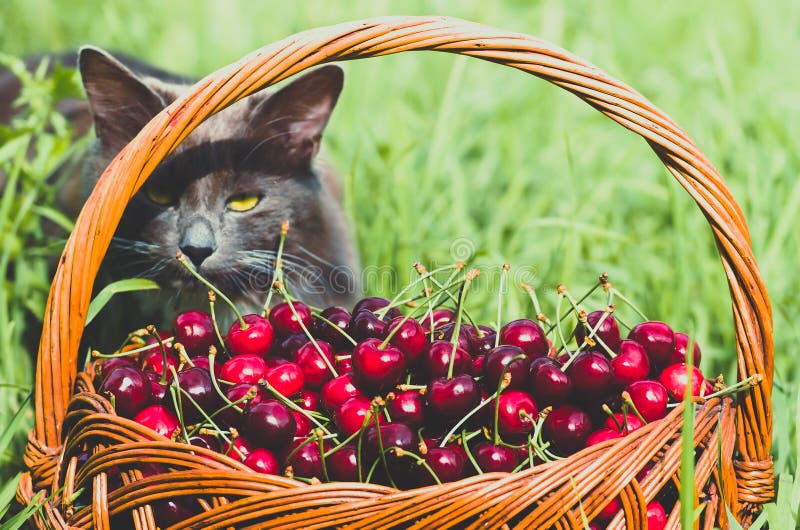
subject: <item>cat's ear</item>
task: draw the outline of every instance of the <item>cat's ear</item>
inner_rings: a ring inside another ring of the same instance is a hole
[[[153,117],[165,107],[163,99],[122,63],[104,51],[98,48],[87,46],[81,48],[79,54],[79,68],[93,116],[97,135],[103,147],[115,151],[122,149]]]
[[[280,146],[279,151],[289,165],[300,168],[307,168],[318,151],[322,134],[342,89],[344,73],[340,67],[333,65],[327,65],[302,76],[256,105],[251,112],[247,134],[257,140],[262,142]]]

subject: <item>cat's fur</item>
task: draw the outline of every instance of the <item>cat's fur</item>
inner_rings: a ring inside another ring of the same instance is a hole
[[[269,287],[282,221],[291,223],[283,261],[287,281],[296,296],[317,305],[349,304],[357,290],[357,257],[340,203],[338,186],[333,172],[316,162],[321,136],[342,87],[343,73],[337,66],[325,66],[290,82],[277,92],[256,94],[219,112],[195,129],[157,169],[126,209],[103,268],[109,279],[138,276],[156,279],[166,290],[159,298],[147,297],[170,311],[188,307],[205,307],[207,289],[194,280],[174,257],[180,251],[189,256],[202,274],[234,299],[243,311],[260,311]],[[125,58],[118,59],[99,49],[88,47],[81,49],[78,63],[98,139],[87,158],[81,193],[85,197],[104,168],[153,116],[188,89],[190,81]],[[235,212],[226,207],[227,201],[238,196],[259,196],[259,203],[249,212]],[[176,199],[168,205],[160,205],[148,198],[148,186]]]

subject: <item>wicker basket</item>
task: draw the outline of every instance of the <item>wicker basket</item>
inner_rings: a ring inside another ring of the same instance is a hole
[[[446,484],[407,491],[360,483],[305,484],[282,477],[256,474],[224,455],[166,440],[130,420],[116,416],[109,402],[95,393],[90,377],[77,371],[78,348],[96,273],[129,198],[139,189],[157,165],[205,118],[254,92],[318,64],[418,50],[444,51],[484,59],[525,71],[568,90],[616,122],[642,136],[701,209],[713,231],[730,287],[737,341],[739,379],[761,373],[763,382],[733,399],[711,399],[698,409],[695,428],[697,502],[706,504],[699,523],[703,528],[727,527],[726,504],[741,523],[747,525],[763,504],[773,498],[771,386],[773,354],[771,308],[751,250],[748,230],[739,207],[714,167],[680,127],[634,90],[574,56],[540,39],[460,20],[441,17],[389,17],[355,22],[303,32],[265,47],[198,82],[190,92],[157,115],[106,169],[80,215],[66,246],[48,300],[37,366],[35,427],[30,434],[25,460],[29,470],[20,483],[17,498],[27,504],[39,490],[54,496],[34,522],[39,528],[110,528],[109,516],[130,511],[137,528],[156,528],[150,502],[184,495],[196,498],[205,511],[173,528],[437,528],[498,528],[506,524],[519,528],[583,528],[582,512],[591,519],[617,495],[623,507],[609,528],[646,528],[645,505],[670,481],[678,483],[682,407],[623,438],[587,448],[567,459],[513,474],[489,473]],[[146,461],[169,466],[170,473],[142,479],[135,466]],[[91,491],[92,505],[76,510],[69,501],[80,487]],[[94,449],[90,459],[76,472],[79,448],[87,443]],[[108,492],[108,474],[121,471],[124,486]],[[669,514],[668,528],[678,526],[678,505]],[[652,462],[654,469],[639,482],[636,473]]]

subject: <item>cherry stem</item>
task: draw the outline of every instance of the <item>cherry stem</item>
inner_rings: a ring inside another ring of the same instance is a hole
[[[480,269],[472,269],[466,273],[464,282],[461,288],[456,314],[456,320],[451,339],[452,345],[452,349],[449,361],[447,379],[451,379],[453,375],[455,356],[458,347],[458,343],[463,312],[463,304],[471,283],[480,273]]]
[[[376,413],[375,422],[375,426],[379,449],[381,462],[386,472],[392,487],[397,488],[389,469],[388,464],[385,457],[385,452],[383,443],[382,438],[382,434],[380,430],[380,415]],[[369,481],[369,475],[368,478]]]
[[[209,371],[212,383],[212,385],[217,393],[228,406],[232,404],[232,402],[222,391],[218,384],[218,382],[215,373],[215,366],[216,348],[212,345],[209,349],[208,361],[209,363]]]
[[[503,366],[498,383],[497,391],[495,393],[494,419],[493,424],[494,428],[493,437],[493,442],[496,446],[500,441],[499,430],[498,426],[499,418],[499,396],[505,388],[507,388],[510,383],[510,374],[506,377],[507,372],[511,364],[516,361],[525,359],[526,356],[523,354],[513,357],[507,364]]]
[[[237,400],[232,402],[228,399],[228,403],[210,415],[212,419],[214,418],[223,412],[240,404],[249,399],[251,399],[256,396],[251,396],[247,394],[246,395]],[[204,427],[202,423],[197,425],[187,434],[187,438],[190,438],[196,433]]]
[[[650,321],[647,317],[634,303],[624,296],[615,288],[611,287],[610,290],[614,295],[618,297],[630,307],[645,321]]]
[[[159,382],[162,386],[167,384],[167,367],[168,363],[167,358],[167,352],[163,342],[159,334],[154,325],[148,325],[146,328],[148,333],[155,338],[161,350],[162,354],[162,369],[161,378]]]
[[[614,413],[607,404],[603,404],[602,407],[603,412],[610,418],[611,418],[616,427],[618,432],[623,432],[624,425],[620,424]]]
[[[463,264],[459,263],[447,265],[428,272],[422,264],[418,262],[414,264],[414,269],[419,273],[420,277],[412,281],[397,293],[387,306],[381,308],[374,312],[381,320],[391,308],[404,304],[400,300],[403,295],[408,292],[411,288],[438,273],[447,270],[456,269],[456,272],[462,268],[463,268]]]
[[[324,317],[319,313],[315,312],[312,312],[312,315],[316,318],[322,321],[328,325],[333,328],[349,341],[355,347],[358,343],[344,330],[338,326],[328,319]]]
[[[433,297],[433,302],[429,304],[429,310],[431,321],[431,331],[433,331],[433,322],[434,324],[433,313],[434,309],[444,302],[440,301],[442,294],[438,294]],[[451,273],[446,280],[443,285],[448,286],[452,286],[455,278],[463,267],[456,267]],[[426,295],[428,298],[432,298],[431,292],[426,288]],[[429,315],[426,313],[423,318]]]
[[[317,431],[317,435],[319,446],[319,450],[324,480],[328,482],[330,481],[327,470],[326,460],[324,446],[324,439]]]
[[[434,278],[430,278],[434,285],[441,288],[440,293],[448,298],[452,301],[457,303],[457,298],[449,291],[448,285],[453,286],[455,285],[450,283],[446,284],[443,284]],[[481,333],[480,329],[471,315],[465,308],[464,310],[464,315],[468,319],[470,323],[476,330],[476,332]]]
[[[185,443],[189,444],[189,440],[186,431],[185,421],[184,419],[181,400],[177,396],[179,388],[177,384],[177,377],[169,387],[170,393],[179,423],[181,432],[183,435]]]
[[[274,263],[272,280],[270,285],[274,285],[282,276],[282,256],[286,238],[289,230],[289,220],[284,220],[281,225],[281,228],[279,244]],[[263,316],[268,316],[270,309],[271,300],[273,295],[273,289],[268,289],[267,297],[263,306]]]
[[[159,347],[157,343],[146,345],[135,349],[109,354],[104,354],[96,350],[92,350],[91,356],[95,358],[111,358],[126,357],[130,356]],[[174,341],[174,337],[168,337],[162,340],[164,344],[169,344]]]
[[[420,466],[424,467],[431,475],[436,482],[437,485],[441,485],[441,481],[438,476],[424,459],[413,452],[405,450],[395,446],[387,448],[386,452],[392,452],[398,457],[408,457],[413,459]]]
[[[464,416],[444,437],[440,443],[439,447],[444,447],[459,428],[465,423],[475,414],[487,404],[491,403],[492,399],[496,399],[499,395],[499,391],[495,393],[483,400],[473,409]]]
[[[630,395],[627,391],[623,391],[621,395],[623,402],[633,413],[642,423],[646,425],[648,423],[638,410]]]
[[[208,291],[209,309],[213,327],[217,338],[219,343],[224,350],[225,348],[225,343],[221,334],[217,321],[215,311],[216,293],[212,290]]]
[[[467,455],[468,459],[478,474],[484,474],[483,470],[480,467],[471,452],[469,448],[468,443],[466,437],[466,431],[462,431],[461,438],[462,443],[462,447]]]
[[[509,264],[505,263],[502,267],[499,284],[498,295],[497,310],[496,329],[498,330],[496,334],[494,347],[497,348],[500,342],[500,335],[499,331],[502,327],[501,323],[502,309],[502,298],[504,291],[508,272],[510,268]]]
[[[223,293],[201,275],[196,270],[189,262],[185,255],[179,251],[176,255],[177,260],[181,263],[188,272],[226,302],[231,308],[237,317],[242,330],[248,329],[248,326],[243,319],[242,315],[231,300]]]
[[[318,428],[322,429],[325,434],[331,434],[330,431],[311,414],[307,411],[282,394],[265,380],[259,382],[274,396],[285,405],[291,409],[303,415],[310,421],[315,424]]]
[[[561,319],[556,321],[556,326],[561,344],[559,351],[567,346],[566,340],[563,331],[561,324]],[[560,291],[558,295],[557,310],[556,308],[557,314],[560,314],[562,304],[564,297]]]
[[[520,286],[529,296],[533,304],[536,315],[536,319],[541,322],[545,324],[552,324],[548,317],[542,312],[540,304],[534,288],[530,285],[526,283],[521,283]]]
[[[197,403],[188,392],[181,388],[177,383],[177,374],[173,366],[169,368],[173,373],[173,384],[170,388],[175,388],[181,393],[185,395],[187,399],[191,402],[204,418],[222,437],[226,442],[231,443],[224,433],[224,432],[208,415]],[[185,428],[182,423],[182,430],[185,430]],[[187,439],[186,438],[188,444],[188,437]]]
[[[562,315],[558,310],[556,314],[557,318],[556,324],[552,324],[548,329],[545,334],[549,335],[555,328],[559,324],[572,313],[571,309]],[[589,297],[596,289],[602,285],[602,280],[597,283],[585,294],[577,301],[578,306]]]
[[[189,364],[189,366],[193,367],[195,366],[193,362],[186,351],[184,346],[178,342],[173,343],[173,349],[178,352],[179,361],[183,364]]]
[[[753,387],[759,385],[763,380],[763,375],[756,373],[749,377],[721,390],[712,393],[702,398],[706,400],[726,395],[748,390]]]

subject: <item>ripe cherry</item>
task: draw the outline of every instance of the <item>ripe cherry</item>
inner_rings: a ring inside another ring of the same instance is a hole
[[[328,342],[321,340],[317,340],[316,344],[310,341],[306,342],[303,346],[299,348],[294,356],[294,360],[299,366],[303,373],[306,387],[313,389],[320,389],[325,383],[333,378],[333,374],[328,366],[333,367],[335,361],[333,348]]]
[[[457,345],[466,352],[470,352],[473,347],[473,334],[468,330],[469,325],[462,324],[459,329]],[[431,335],[434,341],[443,341],[450,342],[455,332],[455,323],[451,322],[443,325],[432,332]]]
[[[217,438],[209,434],[195,434],[188,439],[189,443],[194,446],[203,448],[217,452],[220,452],[221,449],[219,441]]]
[[[269,321],[274,329],[276,335],[284,337],[293,333],[303,333],[303,325],[307,330],[311,326],[312,320],[311,308],[302,302],[295,301],[293,302],[282,302],[271,308],[269,315]]]
[[[630,340],[624,340],[619,343],[618,350],[619,354],[611,360],[611,369],[617,384],[622,387],[626,386],[636,381],[642,380],[646,379],[650,371],[650,364],[649,359],[643,347],[637,342]]]
[[[604,507],[596,517],[597,520],[601,522],[606,523],[610,522],[616,514],[621,508],[621,504],[618,498],[614,498]]]
[[[355,340],[362,341],[369,338],[385,338],[387,325],[385,321],[380,319],[373,313],[369,311],[362,311],[355,314],[350,321],[348,332]]]
[[[350,343],[344,334],[339,331],[347,332],[348,327],[351,319],[351,314],[344,308],[335,306],[324,309],[320,314],[325,320],[319,318],[315,318],[312,325],[312,333],[314,337],[325,341],[329,343],[337,349],[347,347]],[[340,330],[334,329],[334,327]]]
[[[549,345],[543,330],[535,321],[528,319],[520,319],[510,322],[501,328],[500,333],[500,343],[512,345],[520,347],[530,359],[546,356],[549,350]]]
[[[586,438],[585,445],[587,447],[607,441],[607,440],[621,438],[623,435],[615,428],[602,428],[593,432]]]
[[[368,393],[383,393],[393,388],[400,380],[406,371],[405,357],[401,351],[393,345],[389,344],[382,348],[382,340],[372,338],[364,340],[356,346],[352,354],[353,368],[353,380],[358,388]]]
[[[421,319],[422,327],[429,331],[435,330],[455,320],[455,313],[449,309],[437,309],[432,312],[432,320],[430,315],[429,315]],[[431,328],[431,319],[433,322],[433,327]]]
[[[621,339],[617,322],[613,315],[609,314],[602,321],[594,336],[595,342],[598,337],[612,351],[617,353]],[[606,311],[599,310],[591,312],[587,316],[587,330],[580,322],[576,327],[574,333],[575,338],[578,345],[583,344],[584,338],[588,336],[590,330],[595,328],[600,320],[606,315]],[[597,349],[603,348],[598,344]]]
[[[372,425],[366,429],[365,434],[366,447],[369,457],[373,459],[379,456],[382,448],[387,458],[395,458],[392,451],[386,451],[390,448],[395,447],[405,451],[412,451],[416,449],[416,435],[409,426],[398,422],[391,422],[385,423],[381,422],[379,426]]]
[[[173,331],[175,340],[183,345],[190,356],[207,355],[209,347],[216,342],[216,338],[211,317],[207,313],[197,310],[190,310],[178,314],[173,321]]]
[[[100,393],[107,392],[114,396],[113,403],[117,414],[127,418],[132,418],[141,410],[150,404],[153,400],[151,383],[140,369],[134,366],[121,366],[108,373],[100,388]]]
[[[247,327],[242,327],[238,319],[233,323],[229,329],[225,340],[228,351],[233,355],[249,354],[262,356],[268,353],[272,344],[273,338],[273,329],[270,321],[258,314],[249,314],[242,317]]]
[[[152,398],[151,403],[156,404],[161,403],[164,399],[168,391],[169,383],[161,384],[161,375],[151,371],[145,371],[144,374],[150,383],[151,384]]]
[[[352,356],[348,353],[340,353],[335,354],[336,365],[336,369],[338,373],[345,373],[352,372]]]
[[[617,430],[620,434],[625,435],[640,428],[644,425],[638,417],[630,413],[626,415],[621,413],[615,413],[614,418],[608,417],[603,426],[608,429]]]
[[[280,466],[278,460],[272,452],[263,448],[254,448],[243,461],[245,465],[258,472],[267,474],[276,475],[280,473]]]
[[[559,406],[567,402],[572,393],[573,384],[569,376],[563,371],[559,362],[548,357],[542,357],[533,360],[530,365],[527,389],[541,406]]]
[[[686,393],[689,383],[689,366],[685,363],[679,363],[668,366],[664,369],[659,376],[659,382],[665,387],[671,398],[677,401],[682,401]],[[701,371],[695,367],[691,367],[691,386],[690,391],[692,396],[700,396],[704,385],[704,377]]]
[[[179,367],[178,355],[171,351],[167,351],[166,358],[167,363],[165,368],[164,361],[164,354],[159,348],[157,351],[143,352],[140,362],[141,369],[145,372],[154,372],[160,376],[166,371],[167,380],[170,381],[172,378],[172,370],[169,368],[174,368],[176,372]]]
[[[602,354],[594,351],[580,352],[568,368],[566,372],[572,381],[574,391],[580,394],[579,397],[585,399],[593,399],[607,394],[612,390],[614,382],[610,361]]]
[[[111,358],[103,359],[101,363],[96,361],[96,369],[98,375],[95,380],[95,384],[99,387],[109,374],[112,373],[115,369],[123,367],[131,367],[138,368],[137,364],[129,357],[113,357]]]
[[[281,340],[277,348],[274,347],[275,343],[273,343],[273,347],[270,353],[270,356],[275,355],[283,356],[285,358],[289,359],[293,358],[300,347],[309,342],[308,336],[304,333],[300,332],[301,333],[293,333],[286,336]]]
[[[345,436],[349,436],[359,431],[367,420],[367,425],[374,423],[374,418],[370,409],[371,405],[370,400],[362,396],[355,396],[340,404],[334,413],[334,421],[338,428]],[[370,419],[366,420],[369,415]]]
[[[629,332],[628,339],[636,341],[643,346],[649,357],[652,364],[659,366],[664,366],[672,355],[675,348],[675,335],[670,326],[663,322],[657,321],[647,321],[637,325]]]
[[[437,341],[430,344],[423,353],[421,361],[421,367],[424,374],[430,379],[447,376],[451,357],[453,353],[453,345],[447,341]],[[457,347],[455,353],[453,364],[453,374],[463,374],[470,373],[472,368],[472,364],[470,356],[464,349]]]
[[[229,425],[238,428],[242,423],[244,416],[244,412],[250,406],[262,402],[270,397],[266,390],[262,387],[251,383],[241,383],[233,386],[226,390],[225,394],[228,400],[239,403],[226,409],[220,413],[220,417]],[[254,397],[242,400],[249,393],[253,393]]]
[[[241,355],[237,355],[225,362],[217,376],[224,381],[235,384],[243,383],[252,384],[256,383],[265,377],[267,370],[267,364],[262,357],[252,354],[245,354]]]
[[[370,312],[375,312],[389,305],[390,301],[381,297],[366,297],[357,302],[353,309],[352,314],[356,315],[361,312],[365,311]],[[402,314],[400,312],[397,308],[392,308],[387,311],[385,320],[389,321]]]
[[[495,346],[496,336],[496,332],[484,326],[479,326],[484,334],[480,337],[473,333],[472,342],[472,348],[469,353],[474,357],[482,356],[489,353]]]
[[[668,400],[668,395],[667,390],[660,382],[652,380],[644,380],[632,383],[626,389],[634,405],[643,418],[649,422],[663,418],[666,414],[666,408]]]
[[[520,390],[511,389],[503,392],[499,397],[498,410],[498,429],[501,435],[517,438],[524,436],[532,430],[538,413],[538,409],[535,400],[528,394]]]
[[[210,372],[209,357],[207,356],[198,356],[191,359],[194,366],[202,368]],[[222,366],[219,362],[215,360],[214,363],[214,373],[217,377],[220,374]],[[183,366],[182,370],[192,368],[188,363]]]
[[[304,383],[304,376],[300,367],[296,363],[288,362],[267,369],[264,377],[269,385],[284,396],[289,397],[299,393],[303,389]]]
[[[260,446],[273,450],[280,450],[284,448],[292,441],[296,431],[296,423],[294,417],[286,406],[275,400],[267,400],[251,406],[245,416],[244,429],[247,436]]]
[[[329,476],[332,480],[344,482],[359,482],[357,450],[356,445],[348,444],[343,446],[326,458],[326,465]]]
[[[480,469],[486,473],[495,472],[512,472],[519,464],[519,459],[517,453],[512,449],[508,447],[493,444],[487,441],[484,441],[477,444],[471,451],[474,458]]]
[[[326,382],[321,391],[321,398],[322,404],[328,412],[333,412],[343,403],[349,399],[356,396],[364,396],[356,387],[352,379],[352,374],[346,373]]]
[[[544,422],[543,429],[545,436],[554,443],[557,448],[564,454],[570,454],[584,447],[585,441],[592,429],[591,419],[587,413],[581,409],[570,405],[565,405],[550,412]]]
[[[194,516],[199,511],[187,502],[182,500],[167,499],[153,502],[152,505],[154,518],[159,528],[165,528],[174,525]]]
[[[679,333],[675,333],[675,347],[667,362],[667,364],[685,363],[688,346],[691,340],[687,334],[678,332]],[[693,365],[699,367],[702,355],[699,345],[695,342],[693,349]]]
[[[667,517],[665,509],[660,502],[654,500],[647,504],[647,509],[646,513],[648,525],[648,530],[662,530],[666,527]]]
[[[297,438],[288,446],[287,451],[290,455],[285,464],[292,466],[293,473],[297,476],[307,478],[316,478],[320,480],[324,479],[324,474],[322,462],[322,457],[318,441],[304,438]]]
[[[394,393],[394,398],[387,400],[387,412],[394,422],[402,422],[415,429],[422,426],[424,419],[425,398],[419,391],[413,390],[408,390]]]
[[[480,395],[479,388],[471,376],[466,374],[461,374],[449,379],[442,377],[435,379],[428,384],[425,395],[429,411],[432,417],[448,421],[457,419],[462,417],[477,405]]]
[[[177,394],[182,410],[184,418],[189,422],[201,421],[204,417],[202,411],[209,415],[218,408],[220,398],[214,388],[208,371],[199,367],[194,367],[178,373],[177,381],[181,391]]]
[[[309,436],[314,427],[314,425],[311,421],[308,416],[298,411],[294,410],[290,410],[290,411],[294,418],[296,423],[296,428],[295,437],[304,437]]]
[[[522,388],[525,384],[527,380],[530,360],[519,347],[510,345],[501,345],[496,348],[492,349],[486,356],[483,363],[484,387],[489,391],[494,393],[497,389],[502,379],[510,377],[510,381],[507,388]]]
[[[225,447],[224,454],[226,454],[233,459],[242,462],[246,459],[246,457],[252,453],[256,448],[255,444],[249,439],[243,436],[238,436],[229,444]]]
[[[394,345],[405,355],[407,366],[412,366],[416,364],[427,344],[425,331],[416,319],[411,318],[405,319],[405,317],[396,317],[390,321],[386,331],[387,335],[393,333],[390,343]]]
[[[436,475],[441,483],[452,482],[459,480],[464,477],[465,458],[461,453],[451,447],[430,447],[424,457],[425,462]],[[419,485],[432,485],[436,483],[430,472],[424,469],[419,469],[420,477]]]
[[[161,405],[152,405],[143,409],[133,417],[134,421],[151,429],[160,435],[168,439],[180,429],[180,424],[177,418],[165,407]]]
[[[310,411],[319,411],[320,401],[320,396],[317,392],[307,389],[301,390],[300,398],[296,400],[298,404],[302,409]]]

